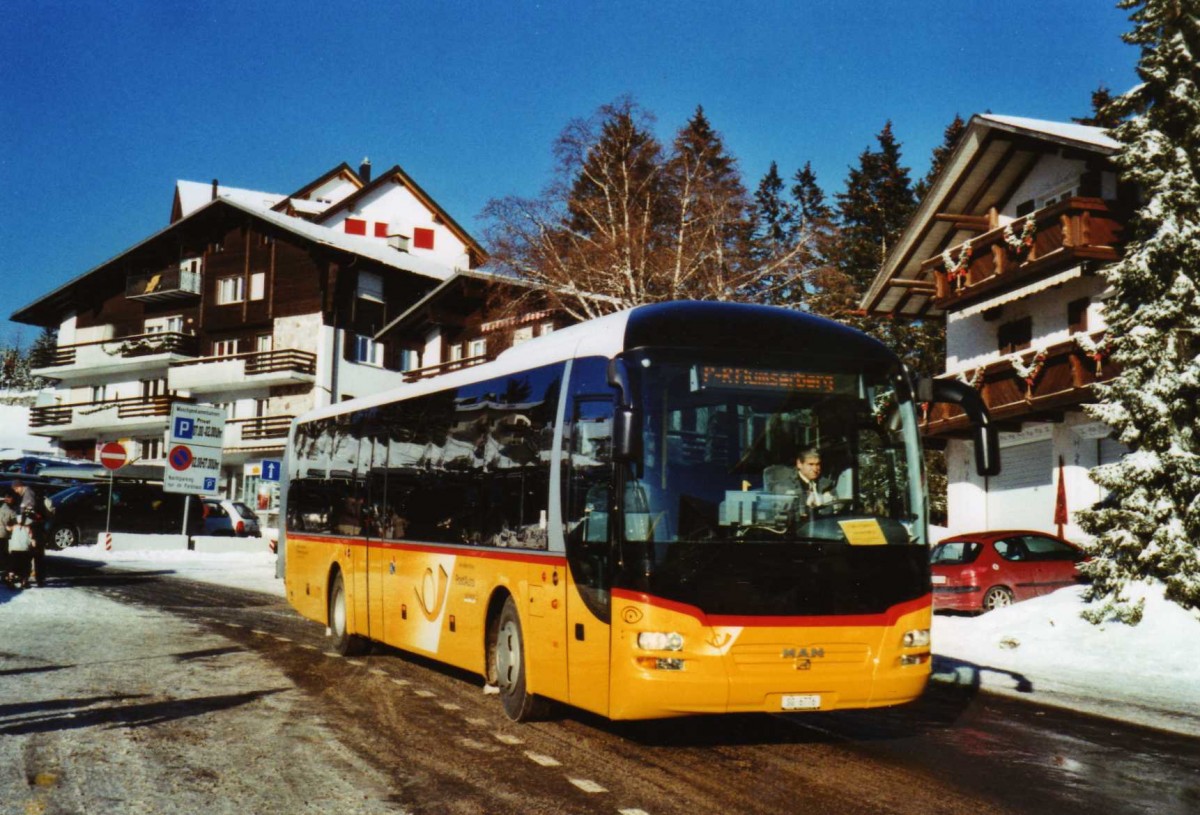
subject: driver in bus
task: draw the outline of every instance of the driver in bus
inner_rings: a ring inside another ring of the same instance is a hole
[[[835,500],[830,482],[821,478],[821,454],[816,447],[809,447],[800,451],[795,460],[795,466],[774,465],[764,470],[764,486],[767,492],[777,494],[790,494],[803,498],[804,505],[810,508],[818,507],[831,503]]]

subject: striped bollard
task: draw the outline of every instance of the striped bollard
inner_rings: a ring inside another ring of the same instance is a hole
[[[105,533],[105,551],[112,551],[112,537],[111,533]]]

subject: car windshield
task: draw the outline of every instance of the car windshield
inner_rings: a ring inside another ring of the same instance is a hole
[[[245,504],[241,502],[235,502],[232,504],[242,518],[248,520],[257,520],[257,515]]]
[[[955,565],[974,563],[982,548],[978,542],[968,541],[951,541],[941,543],[934,547],[931,553],[931,564]]]

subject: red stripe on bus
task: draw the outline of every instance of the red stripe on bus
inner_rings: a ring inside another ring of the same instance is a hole
[[[613,591],[613,599],[640,603],[693,617],[705,625],[731,627],[781,627],[885,626],[894,624],[904,615],[929,607],[932,601],[931,594],[897,604],[880,613],[849,615],[797,615],[759,616],[737,615],[707,615],[696,606],[655,597],[639,592],[618,589]]]
[[[451,547],[413,542],[354,538],[342,538],[331,536],[314,537],[290,535],[287,540],[330,545],[360,547],[369,549],[414,551],[426,554],[479,557],[487,559],[532,563],[547,563],[565,566],[566,562],[565,556],[550,553],[542,554],[532,554],[543,550],[514,551],[485,547],[476,547],[464,544],[460,547]]]

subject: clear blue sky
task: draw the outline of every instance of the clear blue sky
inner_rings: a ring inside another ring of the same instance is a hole
[[[379,2],[108,0],[3,0],[0,4],[0,289],[4,294],[1,318],[166,226],[177,178],[285,193],[345,160],[353,166],[368,155],[377,171],[398,163],[478,238],[483,238],[479,212],[492,197],[536,194],[549,179],[552,142],[568,121],[628,93],[653,114],[665,142],[701,104],[740,165],[751,190],[775,159],[785,177],[810,160],[828,196],[842,189],[847,170],[890,118],[914,180],[922,177],[950,119],[983,111],[1064,121],[1090,113],[1090,94],[1101,82],[1118,93],[1135,84],[1136,49],[1119,40],[1130,24],[1113,0],[842,0],[594,2]],[[31,341],[38,330],[5,322],[0,339]]]

